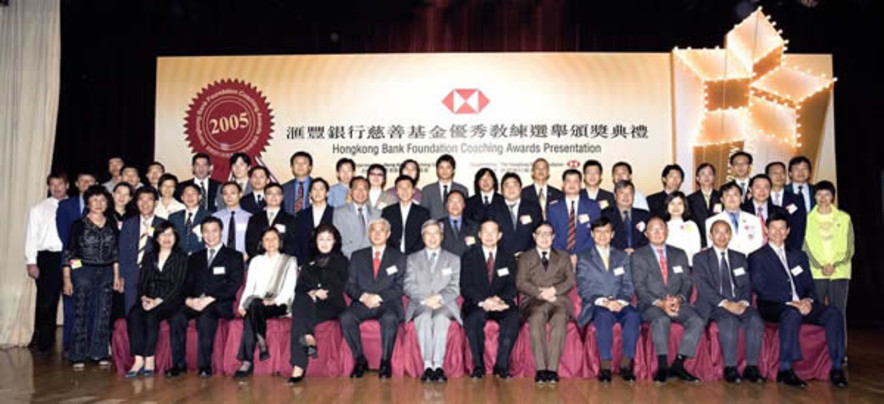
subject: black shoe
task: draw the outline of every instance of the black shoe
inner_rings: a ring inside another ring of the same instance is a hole
[[[202,378],[208,378],[212,377],[212,370],[209,366],[205,368],[201,368],[199,371],[199,377]]]
[[[181,375],[186,373],[186,367],[185,367],[174,366],[164,372],[165,377],[172,378],[177,377]]]
[[[610,369],[601,369],[598,375],[598,380],[601,382],[606,383],[610,383],[612,380],[612,374]]]
[[[756,366],[747,366],[744,370],[742,377],[745,380],[751,383],[756,383],[761,384],[766,382],[766,378],[762,377],[759,368]]]
[[[547,371],[547,381],[552,384],[558,383],[559,381],[559,377],[557,372],[553,371]]]
[[[310,345],[306,347],[306,352],[308,357],[313,358],[315,359],[319,357],[318,350],[316,346],[317,345]]]
[[[807,384],[796,375],[793,369],[783,371],[779,371],[777,375],[777,383],[781,383],[788,386],[797,387],[803,389],[807,387]]]
[[[435,380],[435,374],[432,368],[426,368],[421,377],[420,378],[421,382],[431,382]]]
[[[390,363],[389,360],[384,361],[383,359],[380,364],[379,373],[379,379],[390,379],[392,376],[392,368]]]
[[[350,374],[350,378],[362,378],[367,370],[368,366],[366,359],[362,358],[358,358]]]
[[[542,384],[547,382],[546,377],[546,371],[540,370],[541,371],[537,371],[535,375],[535,379],[534,379],[536,384]]]
[[[248,369],[244,370],[240,369],[236,370],[233,376],[234,379],[241,379],[246,378],[253,374],[254,370],[254,365],[250,365]]]
[[[268,349],[267,351],[265,348],[265,350],[259,351],[259,361],[265,361],[271,357],[271,356]]]
[[[302,382],[304,379],[304,374],[300,375],[302,376],[294,377],[289,377],[287,380],[287,384],[292,385]]]
[[[472,372],[470,373],[470,377],[473,379],[481,379],[484,377],[485,373],[485,369],[484,364],[474,365]],[[495,370],[495,375],[496,373],[496,368]]]
[[[742,383],[742,378],[739,373],[737,367],[724,367],[724,378],[726,382],[734,384],[738,384]]]
[[[830,373],[830,380],[832,384],[836,387],[840,388],[844,388],[848,387],[848,382],[844,373],[843,369],[833,369]]]
[[[669,374],[673,376],[677,377],[687,382],[693,382],[691,383],[699,382],[699,379],[691,374],[680,364],[677,364],[669,368]]]
[[[434,381],[439,382],[447,382],[447,378],[443,369],[441,368],[436,368],[434,372]]]
[[[661,367],[656,371],[654,377],[653,376],[653,381],[659,383],[665,383],[667,379],[669,376],[669,369],[664,367]]]
[[[620,369],[620,375],[622,379],[626,382],[634,382],[636,379],[636,377],[632,368],[633,367],[624,367]]]
[[[503,379],[508,379],[512,378],[512,376],[508,370],[507,368],[499,367],[495,366],[493,370],[494,375],[498,378]]]

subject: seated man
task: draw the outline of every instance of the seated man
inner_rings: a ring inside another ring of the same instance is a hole
[[[697,345],[704,330],[705,323],[688,300],[693,288],[687,257],[682,250],[665,244],[669,232],[666,223],[658,217],[653,217],[648,222],[646,234],[650,244],[635,250],[632,259],[634,282],[638,303],[638,307],[644,321],[650,323],[654,347],[658,358],[658,369],[653,380],[661,384],[671,375],[690,382],[695,382],[699,380],[684,368],[684,360],[695,355]],[[668,364],[668,347],[671,322],[680,323],[684,328],[684,333],[680,342],[678,355],[670,368]]]
[[[518,333],[519,317],[515,303],[516,291],[516,265],[512,254],[498,248],[502,233],[496,221],[487,218],[481,225],[478,235],[482,245],[473,247],[465,252],[461,260],[461,268],[460,287],[463,298],[462,311],[464,325],[472,356],[473,364],[472,378],[480,379],[485,375],[484,353],[485,339],[484,328],[489,319],[498,322],[499,328],[497,357],[493,369],[495,376],[504,379],[511,377],[508,371],[509,358]]]
[[[344,290],[352,300],[351,305],[342,313],[340,318],[344,337],[353,355],[355,362],[350,378],[362,378],[369,366],[363,353],[361,335],[359,326],[362,321],[369,319],[376,319],[380,322],[382,351],[379,373],[379,378],[388,379],[392,376],[391,359],[399,324],[404,316],[402,301],[405,264],[405,256],[395,247],[386,247],[390,234],[390,224],[386,219],[380,218],[371,222],[369,226],[369,238],[371,246],[353,252],[349,267],[349,278]]]
[[[805,388],[807,384],[797,376],[791,366],[792,363],[802,359],[799,340],[799,334],[802,323],[821,325],[825,328],[826,340],[832,364],[830,380],[837,387],[847,387],[848,383],[842,368],[845,350],[844,320],[839,310],[816,300],[816,296],[807,256],[803,251],[795,251],[785,248],[785,242],[790,231],[787,217],[773,214],[767,219],[767,231],[769,243],[749,255],[748,263],[753,289],[756,294],[759,313],[764,320],[778,323],[780,352],[777,382],[796,387]]]
[[[586,326],[594,319],[601,365],[601,369],[597,379],[603,382],[610,382],[612,378],[611,372],[613,329],[615,323],[621,324],[623,354],[620,367],[620,374],[624,381],[630,382],[635,380],[632,361],[634,359],[641,321],[641,317],[636,309],[631,303],[634,296],[634,290],[629,254],[610,246],[613,235],[613,227],[609,218],[601,217],[592,221],[592,236],[595,246],[579,253],[577,263],[577,288],[583,303],[577,325],[582,328]]]
[[[725,363],[724,376],[726,382],[740,384],[743,378],[751,382],[762,383],[766,380],[761,376],[757,365],[762,341],[763,323],[756,309],[750,305],[752,298],[751,282],[748,275],[746,256],[727,247],[731,237],[731,230],[726,221],[720,220],[713,224],[710,232],[712,247],[697,253],[693,260],[693,274],[698,294],[696,302],[696,309],[704,319],[717,321],[719,330],[718,336]],[[737,346],[739,329],[743,329],[746,345],[746,367],[741,378],[737,368]]]
[[[535,383],[555,383],[559,381],[557,372],[564,347],[568,322],[572,316],[573,306],[567,294],[575,286],[575,275],[568,252],[551,249],[554,236],[553,226],[546,222],[541,222],[534,231],[535,249],[525,251],[519,256],[517,266],[517,289],[525,296],[519,308],[529,324],[531,343],[537,371],[535,377]],[[549,340],[547,344],[547,323],[550,327]]]
[[[432,218],[424,223],[421,230],[425,248],[407,257],[404,285],[404,289],[409,301],[406,311],[406,321],[414,319],[417,335],[425,369],[420,381],[447,381],[443,368],[448,330],[452,319],[461,322],[460,312],[457,302],[459,294],[460,259],[452,253],[441,249],[442,231],[440,224]]]
[[[186,371],[185,351],[188,322],[189,318],[196,318],[199,339],[198,344],[198,365],[200,377],[211,377],[213,346],[219,318],[234,318],[233,304],[244,277],[242,254],[232,248],[221,245],[223,223],[215,216],[207,216],[200,225],[206,248],[189,255],[185,289],[185,307],[172,316],[169,322],[172,345],[172,353],[173,367],[165,374],[171,378]]]

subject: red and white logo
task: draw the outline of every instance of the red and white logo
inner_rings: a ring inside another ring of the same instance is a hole
[[[576,160],[571,160],[567,162],[566,165],[569,169],[576,169],[580,167],[580,162]]]
[[[481,90],[477,89],[454,89],[443,98],[442,103],[451,111],[456,114],[473,114],[481,112],[488,104],[489,100]]]

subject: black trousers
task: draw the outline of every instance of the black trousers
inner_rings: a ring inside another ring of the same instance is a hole
[[[168,319],[180,310],[180,306],[163,303],[149,311],[145,311],[139,302],[132,307],[127,317],[127,328],[130,346],[130,354],[134,356],[139,356],[150,357],[154,356],[158,338],[160,323],[164,320]]]
[[[172,354],[172,361],[175,366],[186,367],[186,338],[189,319],[196,318],[198,334],[198,369],[211,368],[214,339],[217,331],[219,319],[233,319],[233,302],[229,300],[224,301],[216,301],[206,307],[200,312],[196,311],[185,305],[170,318]]]
[[[510,355],[518,335],[519,325],[519,312],[514,306],[506,310],[497,312],[487,312],[480,308],[469,311],[464,317],[464,326],[473,360],[473,368],[484,369],[484,353],[485,337],[484,328],[488,320],[498,321],[499,329],[497,356],[495,366],[501,368],[508,369]]]
[[[310,334],[315,336],[315,326],[322,322],[337,319],[340,315],[342,311],[331,306],[322,301],[315,302],[306,294],[297,294],[293,303],[290,345],[290,364],[294,367],[299,367],[306,372],[309,359],[306,353],[306,347],[302,342],[305,335]]]
[[[237,357],[240,361],[246,361],[253,362],[256,344],[259,338],[266,340],[266,323],[268,319],[279,317],[286,315],[288,311],[286,304],[278,305],[264,305],[261,299],[254,299],[248,306],[246,315],[243,320],[243,331],[240,345]]]
[[[38,350],[43,351],[48,351],[54,346],[57,323],[57,309],[63,283],[63,276],[61,268],[61,252],[39,251],[37,257],[37,266],[40,272],[36,282],[37,294],[35,312],[35,334]]]
[[[380,324],[381,332],[382,354],[381,361],[387,361],[391,359],[399,324],[404,314],[401,306],[397,306],[393,303],[383,304],[375,309],[370,309],[360,302],[355,301],[340,316],[341,324],[344,337],[353,355],[356,360],[364,359],[361,336],[359,325],[364,321],[370,319],[377,319]]]

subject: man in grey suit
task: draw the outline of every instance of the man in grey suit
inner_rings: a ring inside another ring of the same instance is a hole
[[[582,301],[582,307],[577,323],[581,328],[585,327],[594,319],[601,366],[598,378],[601,382],[611,382],[613,328],[616,323],[621,324],[623,353],[620,366],[620,374],[624,381],[630,382],[635,380],[632,363],[635,354],[641,321],[641,317],[632,303],[634,292],[629,256],[625,251],[614,248],[609,244],[613,238],[613,224],[609,218],[602,216],[591,222],[591,234],[594,241],[594,246],[577,253],[577,288]]]
[[[454,158],[448,154],[444,154],[437,159],[436,164],[436,172],[438,181],[427,185],[421,190],[421,205],[429,210],[431,218],[438,220],[446,216],[446,201],[449,193],[455,190],[460,191],[466,199],[468,195],[468,190],[464,185],[454,182],[453,178],[455,174],[456,162]]]
[[[461,258],[467,249],[477,244],[479,228],[479,224],[468,219],[464,216],[465,200],[465,195],[460,192],[455,190],[450,193],[446,205],[448,215],[439,220],[443,229],[443,235],[442,248],[453,253]]]
[[[761,383],[765,381],[757,368],[764,326],[758,311],[749,304],[752,299],[752,289],[746,256],[727,247],[731,237],[731,228],[725,220],[718,220],[712,224],[710,233],[713,246],[695,254],[693,261],[693,272],[698,294],[696,304],[697,310],[703,318],[718,322],[719,339],[725,363],[724,377],[727,382],[738,384],[744,379],[751,382]],[[739,329],[743,329],[746,345],[746,365],[742,377],[737,369],[737,346]]]
[[[442,228],[438,222],[432,219],[423,223],[421,232],[425,248],[412,254],[407,257],[404,285],[404,290],[409,299],[405,319],[414,321],[425,369],[420,381],[434,381],[443,382],[447,380],[443,368],[448,330],[452,319],[461,322],[460,312],[457,302],[459,291],[460,261],[459,257],[441,248],[442,237]]]
[[[695,355],[697,345],[705,328],[705,322],[690,304],[689,299],[693,288],[687,256],[683,250],[665,244],[668,233],[667,224],[660,217],[652,217],[648,222],[645,233],[650,243],[634,251],[632,258],[634,283],[638,304],[643,320],[651,325],[653,343],[658,357],[658,368],[653,380],[661,384],[671,375],[690,382],[695,382],[699,380],[684,368],[684,360]],[[667,358],[670,327],[672,322],[679,323],[685,328],[674,363],[669,368]]]
[[[340,232],[342,240],[341,251],[348,259],[354,251],[370,246],[368,235],[368,225],[376,219],[380,218],[381,212],[367,203],[368,197],[369,181],[364,177],[358,176],[351,179],[350,186],[351,202],[335,208],[333,216],[333,224]]]

